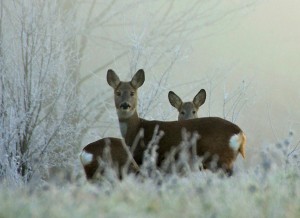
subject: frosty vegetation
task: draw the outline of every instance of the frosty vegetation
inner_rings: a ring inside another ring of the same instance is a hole
[[[159,173],[152,161],[155,157],[148,157],[145,166],[141,168],[143,176],[137,177],[132,174],[126,175],[122,181],[118,180],[113,169],[107,168],[106,175],[96,183],[88,183],[82,179],[60,186],[49,184],[33,190],[29,188],[16,190],[12,193],[2,186],[0,197],[0,215],[6,217],[17,217],[21,215],[25,217],[41,216],[46,217],[80,217],[84,216],[117,217],[121,216],[132,217],[240,217],[299,217],[300,207],[299,203],[300,189],[299,183],[300,179],[299,166],[299,142],[293,141],[291,133],[284,141],[267,146],[263,151],[256,154],[258,161],[246,170],[242,168],[232,177],[227,177],[207,171],[187,170],[184,176],[173,171],[172,175],[164,176]],[[179,162],[187,166],[189,165],[183,156]]]
[[[75,42],[74,33],[75,28],[72,24],[72,14],[65,14],[58,6],[55,1],[45,1],[41,2],[31,1],[1,1],[0,50],[0,85],[0,131],[1,135],[0,142],[0,176],[1,180],[5,179],[13,183],[26,183],[33,179],[41,179],[50,166],[66,166],[72,164],[79,147],[78,141],[85,123],[77,124],[82,114],[76,88],[77,78],[78,56],[73,47]],[[65,30],[65,25],[69,25],[69,29]]]
[[[149,7],[150,1],[128,1],[120,3],[116,1],[88,1],[85,5],[81,1],[31,0],[0,0],[0,217],[172,217],[300,217],[300,147],[299,136],[291,131],[287,133],[287,139],[266,145],[255,145],[262,149],[253,154],[247,153],[246,157],[252,156],[253,162],[248,168],[241,163],[236,166],[235,175],[229,178],[219,173],[199,170],[201,160],[191,156],[184,148],[194,145],[196,137],[185,133],[182,145],[183,150],[177,162],[171,154],[167,160],[163,171],[156,167],[156,150],[161,135],[157,131],[146,153],[138,176],[124,173],[122,182],[108,160],[103,177],[93,183],[87,183],[77,155],[85,145],[82,141],[84,137],[92,137],[96,140],[103,136],[108,127],[102,123],[113,125],[112,118],[116,120],[116,113],[109,101],[112,97],[109,87],[104,88],[97,86],[94,96],[85,96],[84,91],[87,83],[100,77],[104,79],[108,66],[127,60],[125,72],[132,73],[143,66],[149,69],[149,83],[139,95],[139,116],[151,119],[169,119],[170,112],[162,109],[167,100],[158,98],[169,90],[168,83],[169,74],[179,61],[186,58],[187,51],[185,46],[192,32],[196,29],[204,28],[251,6],[253,0],[226,11],[219,10],[221,1],[196,1],[189,5],[179,14],[173,14],[171,8],[175,1],[166,2],[168,8],[155,18],[152,13],[139,25],[135,26],[133,21],[115,23],[122,18],[124,12]],[[102,36],[100,46],[108,46],[117,51],[114,60],[100,60],[100,65],[86,74],[81,73],[95,29],[106,33],[114,25],[126,27],[128,31],[127,37],[116,35],[109,39]],[[245,82],[236,88],[224,86],[223,117],[234,122],[240,117],[247,102],[247,92],[250,84]],[[207,104],[213,107],[212,96],[218,75],[214,74],[204,82],[209,83],[208,98]],[[202,17],[203,23],[194,24],[191,20]],[[79,13],[85,14],[83,21],[77,21]],[[96,4],[102,4],[103,10],[96,11]],[[159,71],[164,73],[158,77],[152,72]],[[110,160],[108,151],[104,159]],[[209,109],[209,116],[214,113]]]

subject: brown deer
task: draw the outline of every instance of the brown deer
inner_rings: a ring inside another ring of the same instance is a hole
[[[120,179],[122,175],[122,170],[128,163],[129,158],[128,153],[126,153],[124,145],[122,143],[121,139],[115,138],[105,138],[100,140],[93,142],[84,147],[80,155],[80,159],[86,175],[86,178],[89,180],[95,179],[99,174],[103,174],[103,169],[105,166],[101,167],[100,165],[101,161],[104,165],[109,163],[108,159],[103,161],[105,145],[110,146],[110,153],[112,161],[112,167],[116,168]],[[197,112],[200,106],[205,102],[206,94],[205,90],[202,88],[194,98],[192,102],[183,102],[174,92],[170,91],[168,96],[171,104],[180,111],[178,118],[180,120],[190,119],[197,118]],[[128,170],[131,172],[138,172],[139,168],[133,160],[130,164],[129,162]]]
[[[117,170],[117,174],[119,177],[119,179],[122,179],[122,168],[127,167],[129,172],[138,172],[139,167],[137,166],[135,162],[132,158],[129,151],[126,146],[124,141],[118,138],[104,138],[97,141],[91,143],[85,146],[82,151],[80,155],[80,159],[86,175],[87,180],[91,180],[96,179],[99,175],[102,176],[106,167],[111,167],[115,170]]]
[[[244,158],[245,156],[245,150],[246,138],[242,130],[236,125],[226,120],[217,117],[199,118],[187,120],[175,121],[159,121],[155,120],[149,121],[139,117],[137,111],[137,89],[144,84],[145,78],[144,70],[140,69],[133,77],[131,81],[125,82],[120,80],[116,73],[112,70],[108,70],[107,75],[107,82],[114,90],[114,100],[119,122],[121,133],[125,141],[128,146],[135,146],[133,156],[138,165],[142,164],[143,154],[148,144],[151,140],[157,126],[164,133],[163,137],[159,140],[157,163],[160,167],[167,155],[174,147],[179,145],[182,140],[182,133],[183,129],[191,133],[197,133],[199,136],[196,147],[196,152],[199,157],[205,157],[202,162],[204,169],[212,169],[211,163],[217,155],[217,169],[223,169],[228,175],[232,175],[233,164],[239,151]]]
[[[206,99],[206,91],[203,89],[201,89],[194,98],[193,101],[187,102],[183,102],[180,97],[173,92],[174,91],[169,91],[168,96],[169,101],[171,105],[177,109],[179,113],[178,118],[178,120],[186,120],[191,119],[198,118],[198,116],[197,114],[200,106],[203,105]]]

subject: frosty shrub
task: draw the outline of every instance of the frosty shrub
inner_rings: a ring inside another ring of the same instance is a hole
[[[260,155],[260,169],[263,173],[264,175],[270,171],[273,170],[279,169],[283,169],[287,172],[295,170],[300,170],[300,143],[299,139],[297,142],[294,138],[294,134],[293,131],[289,131],[287,137],[275,143],[267,144],[269,145],[263,146],[262,152],[261,150]]]
[[[72,13],[65,13],[58,1],[49,0],[43,1],[24,1],[15,0],[11,1],[1,1],[0,6],[0,122],[0,178],[16,183],[28,182],[33,178],[41,178],[48,167],[55,166],[64,166],[72,164],[79,146],[78,139],[81,134],[83,124],[78,126],[78,120],[80,116],[80,105],[76,90],[77,79],[75,73],[78,66],[77,53],[74,45],[75,39],[74,34],[75,28],[72,22]]]

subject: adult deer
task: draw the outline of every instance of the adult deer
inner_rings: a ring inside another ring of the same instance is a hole
[[[137,89],[144,84],[145,78],[144,70],[140,69],[129,82],[120,81],[116,73],[112,70],[108,70],[107,75],[107,82],[114,90],[114,100],[119,122],[121,133],[125,141],[128,146],[136,146],[133,154],[134,158],[138,165],[142,164],[143,153],[151,140],[157,125],[164,134],[159,142],[157,164],[160,166],[168,153],[176,146],[178,146],[182,140],[182,133],[183,129],[191,133],[197,133],[201,137],[197,140],[196,151],[198,156],[205,157],[202,163],[204,168],[214,170],[211,163],[217,155],[217,169],[223,169],[228,175],[232,175],[233,164],[239,151],[244,158],[245,156],[245,148],[246,138],[242,130],[236,125],[226,120],[217,117],[199,118],[187,120],[165,122],[156,120],[150,121],[140,118],[137,113]]]
[[[122,175],[122,168],[127,167],[130,172],[138,172],[138,166],[134,163],[133,159],[131,163],[128,162],[130,157],[128,151],[126,151],[124,145],[120,139],[116,138],[105,138],[91,143],[84,147],[80,155],[80,159],[87,179],[91,180],[102,174],[107,164],[110,164],[112,165],[107,167],[112,167],[116,169],[120,179]],[[198,117],[197,114],[200,106],[205,102],[206,94],[205,90],[201,89],[191,102],[182,102],[181,98],[174,93],[175,92],[170,91],[168,96],[170,102],[179,112],[178,119],[181,120],[193,119]],[[111,163],[109,160],[104,160],[105,153],[104,150],[106,146],[109,146],[110,150],[111,159]],[[101,167],[101,161],[104,164]],[[126,166],[127,163],[130,166]]]
[[[182,101],[181,98],[172,91],[169,91],[168,96],[169,101],[171,105],[177,109],[179,113],[178,118],[178,120],[186,120],[191,119],[198,118],[198,116],[197,114],[200,106],[203,105],[206,99],[206,91],[203,89],[201,89],[194,98],[193,101],[185,102]]]
[[[122,168],[127,167],[129,172],[138,172],[138,167],[135,162],[132,158],[129,151],[126,146],[124,141],[118,138],[104,138],[97,141],[91,143],[84,147],[80,155],[80,159],[86,175],[87,180],[91,180],[96,179],[98,175],[103,175],[105,169],[109,167],[113,168],[113,170],[117,170],[117,174],[121,180],[122,176]]]

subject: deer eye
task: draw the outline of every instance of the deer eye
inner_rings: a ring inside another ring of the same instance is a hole
[[[193,114],[197,113],[195,112],[197,111],[192,111]]]
[[[130,92],[130,96],[134,96],[135,93],[134,92]]]
[[[184,115],[186,113],[183,111],[181,111],[180,114]]]
[[[119,96],[121,96],[121,92],[120,91],[116,91],[116,95]]]

